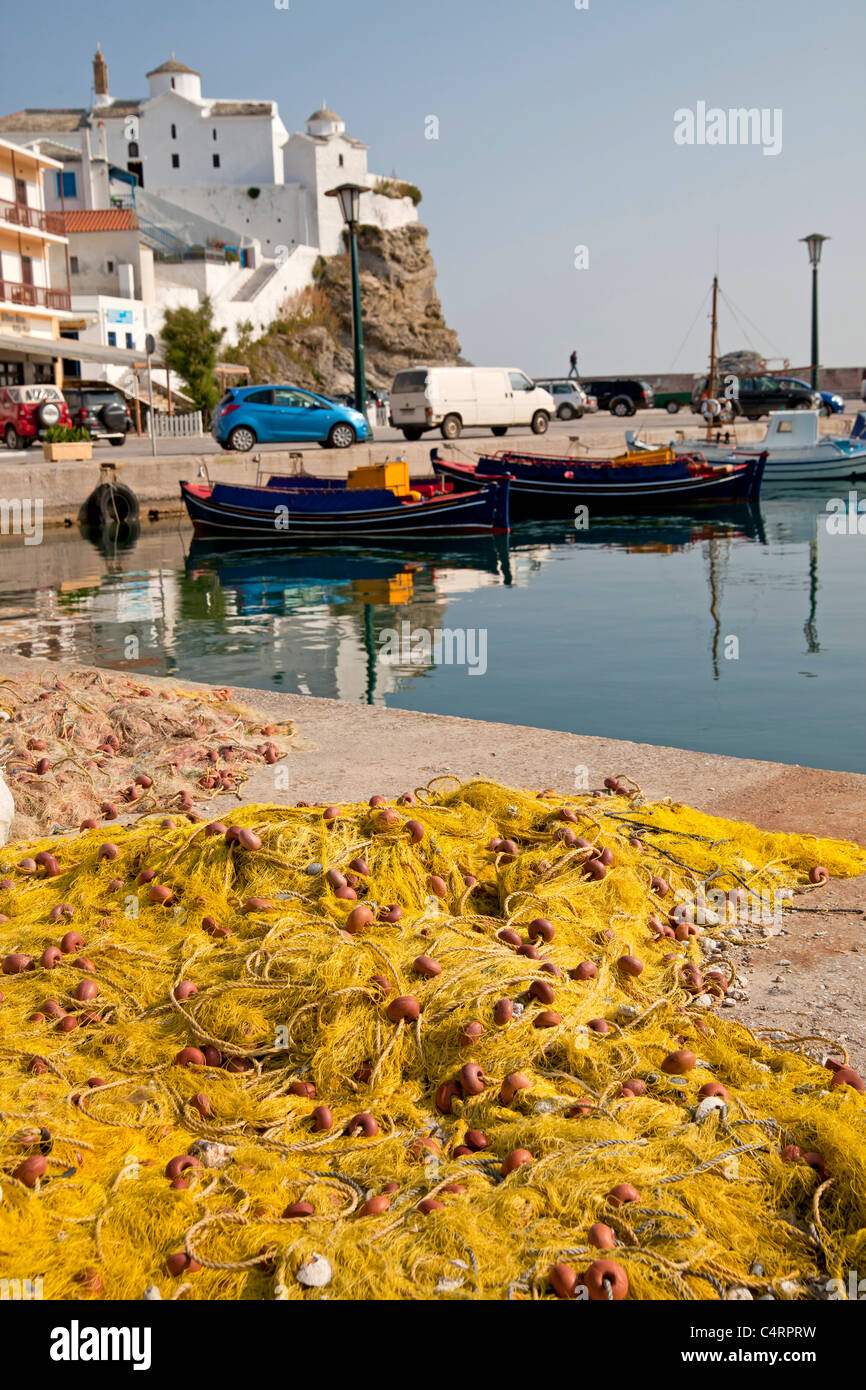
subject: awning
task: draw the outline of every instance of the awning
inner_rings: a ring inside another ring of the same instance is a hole
[[[0,334],[0,352],[7,352],[48,359],[62,358],[131,367],[144,365],[146,360],[144,352],[140,351],[110,347],[75,339],[41,339],[23,335]],[[163,360],[155,355],[151,360],[154,367],[165,367]]]

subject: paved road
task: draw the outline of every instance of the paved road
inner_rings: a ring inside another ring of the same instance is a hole
[[[602,411],[578,420],[551,422],[548,438],[556,443],[555,451],[559,452],[571,435],[577,435],[591,444],[595,437],[611,434],[623,441],[625,428],[677,429],[684,428],[689,431],[701,422],[687,410],[674,417],[662,410],[640,411],[634,417],[622,420]],[[158,458],[179,455],[213,455],[217,447],[212,437],[208,435],[202,438],[161,438],[156,441]],[[122,449],[115,449],[108,443],[97,444],[94,449],[94,459],[134,460],[152,458],[151,442],[131,434]],[[320,447],[314,443],[284,443],[260,446],[260,452],[285,452],[287,448],[317,453]],[[403,432],[379,425],[375,431],[373,443],[405,443]],[[481,440],[488,443],[493,439],[489,429],[467,428],[461,436],[461,441]],[[506,446],[509,439],[533,438],[535,447],[541,447],[544,437],[535,437],[515,428],[504,440],[496,440],[497,449]],[[0,462],[24,461],[30,459],[35,450],[12,452],[1,450]],[[432,447],[443,440],[437,429],[422,438]]]
[[[526,430],[513,428],[504,439],[493,439],[490,429],[466,428],[460,436],[460,443],[483,442],[492,449],[519,445],[541,451],[548,440],[553,453],[565,452],[570,438],[578,437],[591,448],[623,446],[625,429],[632,428],[647,432],[652,442],[661,443],[674,437],[677,431],[684,431],[690,436],[699,434],[703,426],[702,420],[686,408],[674,416],[661,409],[638,411],[634,417],[619,419],[606,411],[569,421],[552,420],[547,436],[534,436]],[[158,438],[156,452],[158,458],[205,455],[211,457],[220,452],[228,459],[245,457],[220,450],[209,434],[201,438]],[[150,441],[131,434],[122,450],[99,442],[94,449],[94,461],[146,461],[153,457]],[[283,443],[259,446],[256,452],[285,454],[287,449],[320,454],[319,445],[308,443]],[[402,431],[379,425],[374,432],[373,444],[406,443]],[[0,447],[0,463],[33,461],[39,451],[35,446],[32,450],[12,452]],[[766,421],[751,425],[740,423],[737,433],[748,439],[762,436]],[[842,416],[820,421],[823,431],[842,433]],[[429,448],[443,443],[441,433],[436,430],[423,436],[422,443]],[[845,413],[856,413],[857,403],[851,401]],[[353,454],[346,450],[344,455],[347,465]]]

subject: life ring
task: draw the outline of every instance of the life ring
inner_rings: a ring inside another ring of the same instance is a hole
[[[94,528],[100,529],[113,524],[136,522],[139,517],[139,501],[134,492],[123,483],[102,483],[94,489],[85,502],[83,510],[86,523]]]
[[[702,406],[702,412],[705,417],[715,419],[721,415],[722,409],[721,403],[715,399],[704,399]]]

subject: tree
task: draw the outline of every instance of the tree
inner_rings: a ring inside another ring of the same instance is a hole
[[[210,413],[217,402],[219,393],[215,375],[218,348],[224,336],[224,330],[214,328],[212,307],[209,297],[205,297],[197,310],[184,307],[166,311],[161,336],[164,360],[167,366],[182,377],[197,408]]]

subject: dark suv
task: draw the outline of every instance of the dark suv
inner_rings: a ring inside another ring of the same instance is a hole
[[[94,440],[107,439],[113,447],[120,447],[125,443],[127,434],[132,426],[130,415],[124,396],[118,389],[107,384],[77,385],[64,386],[63,391],[73,426],[87,429]]]
[[[733,416],[756,420],[772,411],[800,409],[821,409],[822,403],[821,395],[806,384],[789,379],[779,379],[769,375],[739,375],[720,373],[716,390],[716,398],[724,404],[729,401]],[[692,412],[701,415],[703,403],[707,395],[707,378],[701,378],[696,382],[692,395]]]
[[[634,415],[639,408],[652,408],[654,404],[653,390],[649,383],[634,379],[587,380],[581,379],[581,385],[586,393],[597,398],[599,410],[607,409],[614,415],[622,417]]]

